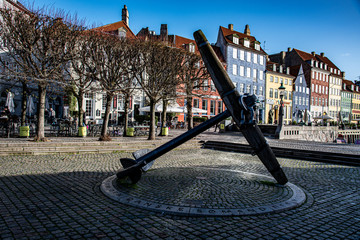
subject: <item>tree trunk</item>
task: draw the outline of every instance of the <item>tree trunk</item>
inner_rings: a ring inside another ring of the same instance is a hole
[[[160,121],[161,121],[161,127],[160,131],[159,136],[165,136],[165,134],[163,134],[162,128],[165,127],[166,127],[166,116],[168,115],[166,115],[168,104],[168,100],[163,100],[163,109]]]
[[[188,130],[192,129],[193,128],[193,124],[192,109],[192,99],[193,101],[192,97],[187,97],[187,102],[186,106],[187,110],[187,122]]]
[[[128,118],[129,111],[128,111],[130,107],[129,104],[130,106],[130,95],[128,94],[125,95],[124,112],[124,127],[123,134],[124,138],[126,135],[126,131],[128,127],[128,120],[129,116]]]
[[[83,118],[84,120],[83,113],[84,115],[83,107],[83,103],[84,95],[83,91],[79,91],[78,96],[77,94],[78,110],[78,127],[83,127]]]
[[[150,100],[150,127],[148,140],[155,140],[155,123],[156,125],[155,120],[155,102],[152,100]]]
[[[27,101],[28,93],[27,84],[23,82],[22,85],[22,97],[21,114],[21,126],[25,126],[26,122],[26,115],[27,105]]]
[[[106,100],[107,100],[106,104],[106,108],[105,112],[104,121],[102,127],[101,135],[99,139],[101,141],[111,141],[111,139],[109,135],[107,134],[108,130],[109,115],[110,115],[112,99],[113,99],[113,94],[111,94],[107,93]]]
[[[44,114],[46,97],[46,86],[39,85],[38,88],[38,95],[39,99],[38,108],[38,119],[35,139],[33,140],[38,141],[46,141],[45,135],[44,132],[44,126],[45,118]]]

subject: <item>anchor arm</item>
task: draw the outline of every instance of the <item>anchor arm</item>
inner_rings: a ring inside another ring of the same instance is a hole
[[[218,123],[230,116],[230,112],[227,110],[204,122],[192,129],[184,133],[170,141],[139,158],[138,157],[136,163],[134,159],[134,164],[130,166],[124,167],[125,169],[120,170],[117,172],[117,176],[120,180],[125,177],[130,176],[132,183],[136,183],[140,179],[141,175],[141,168],[153,161],[157,158],[170,151],[178,146],[182,144]],[[134,178],[131,178],[133,174]]]
[[[252,110],[248,109],[242,98],[240,96],[233,83],[226,72],[211,46],[200,29],[199,31],[194,32],[194,37],[204,62],[221,97],[234,120],[242,132],[244,136],[267,169],[277,181],[280,184],[286,184],[288,181],[286,175],[282,170],[274,154],[257,125],[252,120]]]

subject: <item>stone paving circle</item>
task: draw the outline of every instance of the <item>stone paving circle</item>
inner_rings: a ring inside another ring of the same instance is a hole
[[[109,177],[102,182],[101,189],[104,194],[114,200],[127,205],[153,211],[176,215],[195,216],[236,216],[255,215],[269,213],[279,212],[298,207],[306,201],[306,195],[302,189],[291,183],[287,183],[285,186],[275,184],[275,180],[267,176],[233,170],[204,167],[181,167],[177,168],[168,167],[164,168],[158,168],[147,172],[136,185],[130,186],[118,185],[116,175]]]

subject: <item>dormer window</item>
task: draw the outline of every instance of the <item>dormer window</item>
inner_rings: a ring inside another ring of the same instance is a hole
[[[315,67],[318,67],[318,63],[319,62],[315,61]]]
[[[193,53],[195,53],[195,45],[193,43],[189,43],[189,51]]]
[[[238,35],[234,34],[232,36],[232,42],[235,44],[239,44],[239,39]]]
[[[351,90],[354,91],[354,85],[351,85]]]
[[[255,51],[256,50],[260,51],[260,43],[256,41],[254,44]]]
[[[323,63],[321,61],[320,65],[320,68],[323,68]]]
[[[127,32],[125,28],[123,27],[122,27],[118,29],[118,34],[120,38],[125,38],[126,36],[126,32]]]
[[[245,38],[244,41],[244,46],[246,47],[250,47],[250,43],[249,39]]]

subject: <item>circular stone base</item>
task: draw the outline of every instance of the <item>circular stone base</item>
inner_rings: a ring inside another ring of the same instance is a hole
[[[116,174],[104,180],[101,186],[102,192],[109,197],[124,204],[155,211],[171,214],[193,216],[234,216],[249,215],[269,213],[282,211],[300,206],[306,199],[305,193],[298,187],[293,184],[289,183],[283,186],[274,183],[273,179],[267,176],[232,170],[198,167],[190,168],[160,168],[148,171],[135,186],[126,186],[117,184]]]

